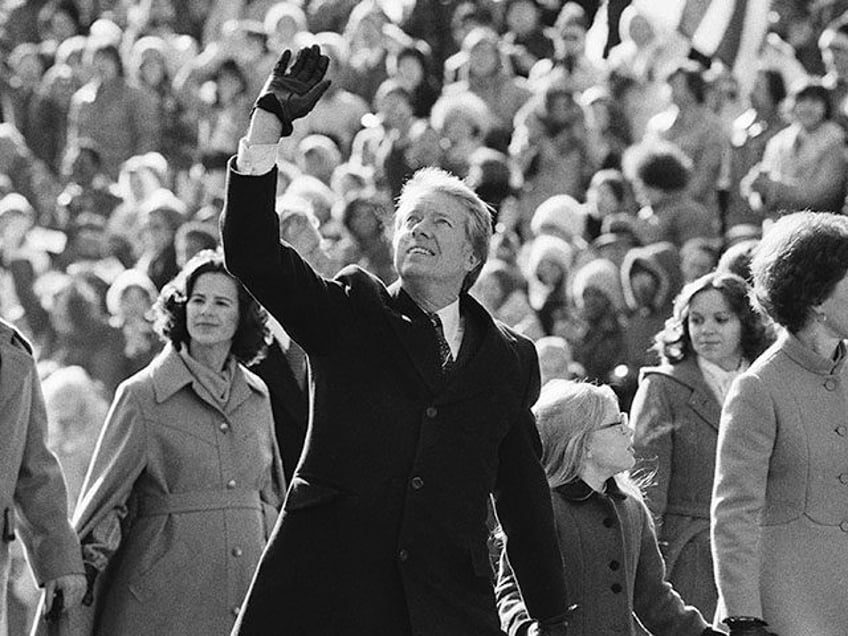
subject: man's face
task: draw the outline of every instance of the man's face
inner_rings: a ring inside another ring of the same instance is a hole
[[[446,193],[436,191],[422,194],[399,209],[393,242],[395,251],[394,262],[397,271],[403,280],[437,283],[454,292],[458,292],[465,276],[477,263],[467,232],[467,212],[459,201]]]

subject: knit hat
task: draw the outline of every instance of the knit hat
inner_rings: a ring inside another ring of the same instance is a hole
[[[619,268],[610,260],[599,258],[589,262],[580,268],[574,276],[572,283],[572,291],[576,304],[581,305],[584,291],[589,288],[597,289],[604,293],[618,312],[623,311],[625,307],[625,301],[621,284]]]
[[[582,240],[586,223],[586,216],[582,206],[577,200],[567,194],[560,194],[549,197],[538,206],[531,220],[531,231],[536,236],[547,233],[546,229],[552,229],[556,234],[569,241]]]

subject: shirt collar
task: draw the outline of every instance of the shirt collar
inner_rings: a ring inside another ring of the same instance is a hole
[[[554,490],[567,500],[574,502],[583,502],[587,501],[594,495],[602,495],[594,490],[581,479],[556,487]],[[609,478],[605,483],[606,490],[603,496],[608,496],[617,499],[623,499],[627,496],[622,492],[614,478]]]
[[[454,358],[457,357],[462,338],[462,330],[460,317],[459,298],[436,312],[441,321],[444,335],[450,347]]]

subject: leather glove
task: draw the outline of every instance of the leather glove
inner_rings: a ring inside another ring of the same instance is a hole
[[[253,107],[275,114],[283,125],[282,136],[289,136],[293,130],[292,121],[308,114],[329,86],[331,81],[324,79],[330,58],[322,54],[318,45],[300,49],[290,69],[289,64],[293,53],[288,49],[284,50],[278,59],[270,75],[266,81]]]
[[[752,617],[731,617],[724,621],[730,629],[730,636],[776,636],[778,635],[767,630],[767,623],[761,619]]]

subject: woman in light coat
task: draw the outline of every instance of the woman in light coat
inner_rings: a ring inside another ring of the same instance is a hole
[[[671,581],[684,598],[712,619],[715,610],[717,594],[714,581],[709,532],[709,514],[721,407],[732,379],[748,367],[766,345],[764,325],[748,302],[746,283],[735,274],[710,273],[688,284],[676,299],[674,311],[664,330],[657,334],[655,347],[664,362],[659,366],[641,368],[639,386],[630,411],[635,430],[634,444],[638,455],[652,476],[651,483],[645,490],[646,502],[657,524],[657,532]]]
[[[848,613],[846,604],[848,584],[848,371],[848,348],[848,218],[830,213],[801,212],[784,216],[766,232],[752,260],[755,300],[782,329],[776,343],[736,380],[731,389],[721,417],[711,516],[713,546],[719,602],[716,620],[729,625],[731,635],[758,634],[841,636],[848,634]]]
[[[262,351],[267,331],[264,312],[225,269],[220,252],[203,251],[188,262],[177,278],[162,290],[156,306],[158,332],[170,341],[163,352],[147,367],[121,385],[111,407],[88,472],[73,522],[81,538],[83,557],[94,603],[85,615],[72,614],[68,634],[229,635],[284,496],[284,478],[274,435],[270,401],[266,385],[243,366]]]
[[[608,386],[554,379],[544,385],[534,409],[542,445],[542,462],[549,482],[564,570],[568,574],[569,636],[621,635],[645,634],[640,624],[658,636],[707,636],[713,633],[697,609],[686,605],[665,578],[665,570],[650,515],[628,473],[634,462],[631,430],[614,393]],[[529,617],[508,560],[503,553],[496,593],[502,628],[511,636],[536,635],[536,627]]]

